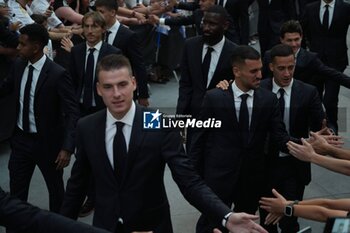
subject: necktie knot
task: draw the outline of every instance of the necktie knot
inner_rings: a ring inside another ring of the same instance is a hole
[[[211,53],[214,49],[211,47],[207,47],[207,53]]]
[[[112,32],[108,30],[107,30],[105,34],[105,42],[108,43],[109,36]]]
[[[117,129],[117,131],[122,130],[125,124],[125,123],[118,121],[116,122],[115,122]]]
[[[241,97],[242,102],[246,102],[246,101],[249,96],[248,94],[243,94],[239,97]]]
[[[89,48],[89,55],[95,53],[93,52],[97,49],[93,48]]]
[[[29,67],[29,72],[32,72],[34,70],[34,66],[30,65],[29,65],[28,69]]]
[[[280,98],[284,98],[283,97],[285,93],[284,89],[282,88],[279,89]]]

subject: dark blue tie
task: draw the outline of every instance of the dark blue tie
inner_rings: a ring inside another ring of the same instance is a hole
[[[283,88],[280,88],[279,91],[280,95],[279,100],[280,109],[282,118],[283,121],[284,117],[285,105],[284,94],[285,92]]]
[[[249,135],[249,114],[247,104],[247,98],[250,96],[247,94],[243,94],[240,96],[242,101],[241,102],[239,116],[239,124],[241,132],[242,139],[243,143],[245,146],[248,145]]]
[[[126,167],[127,151],[125,138],[122,130],[124,126],[124,122],[117,122],[115,123],[117,128],[116,133],[114,137],[113,144],[113,153],[114,171],[118,182],[120,183],[123,179]]]
[[[90,48],[86,66],[84,81],[84,86],[83,91],[84,89],[83,100],[83,106],[87,109],[89,109],[92,105],[93,90],[94,76],[94,56],[93,54],[95,50],[95,48]]]
[[[211,47],[207,47],[207,51],[204,58],[202,65],[202,71],[203,77],[207,84],[208,79],[208,75],[210,67],[211,59],[211,53],[213,50],[213,48]]]
[[[34,67],[31,65],[30,64],[26,83],[25,86],[23,102],[22,121],[22,123],[23,131],[28,132],[29,132],[29,114],[30,100],[30,96],[31,88],[33,77],[33,73]]]
[[[328,31],[329,25],[329,5],[327,4],[326,3],[325,8],[326,8],[323,16],[323,20],[322,22],[323,28],[327,31]]]

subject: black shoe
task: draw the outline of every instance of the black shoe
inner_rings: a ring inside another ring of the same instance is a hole
[[[79,213],[79,217],[85,217],[90,215],[94,210],[94,202],[92,201],[88,198],[82,206]]]

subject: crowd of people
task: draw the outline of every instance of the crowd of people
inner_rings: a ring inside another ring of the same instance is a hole
[[[169,166],[173,177],[185,199],[202,213],[196,225],[196,233],[222,232],[245,233],[278,233],[278,226],[283,233],[296,233],[300,228],[297,216],[324,222],[330,216],[348,216],[349,200],[303,200],[304,190],[311,180],[310,162],[347,175],[350,175],[349,151],[341,148],[342,142],[338,134],[338,98],[340,85],[350,89],[350,77],[343,73],[348,63],[346,39],[350,18],[350,4],[343,0],[229,0],[169,1],[95,0],[87,1],[71,0],[0,0],[0,108],[9,110],[0,117],[0,140],[10,138],[11,152],[9,163],[10,197],[0,189],[0,224],[7,226],[7,232],[69,232],[73,231],[130,233],[136,232],[173,233],[170,210],[163,180],[165,165]],[[190,127],[181,130],[177,128],[148,131],[143,128],[144,113],[151,112],[149,98],[149,82],[165,83],[172,72],[179,69],[180,74],[176,114],[204,121],[213,118],[221,121],[221,127],[215,129]],[[40,169],[49,192],[49,213],[26,204],[31,179],[36,166]],[[251,41],[249,9],[252,3],[259,5],[257,30],[261,52],[248,45]],[[73,221],[90,214],[94,209],[93,228]],[[70,178],[64,188],[63,169],[69,165],[71,156],[75,156]],[[28,216],[27,220],[19,224],[16,220]]]

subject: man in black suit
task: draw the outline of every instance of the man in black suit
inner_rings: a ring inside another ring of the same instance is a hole
[[[270,53],[271,59],[269,67],[273,73],[273,79],[264,79],[261,83],[261,87],[271,91],[276,94],[279,99],[281,113],[287,130],[292,137],[299,138],[308,138],[310,130],[315,132],[320,130],[325,116],[322,106],[321,100],[315,87],[295,79],[293,77],[295,65],[295,59],[293,50],[289,45],[280,44],[272,48]],[[286,153],[281,152],[271,141],[267,152],[269,160],[267,164],[268,179],[270,183],[267,190],[272,195],[270,190],[274,188],[289,200],[302,200],[305,187],[311,180],[311,172],[310,163],[303,162]],[[283,233],[296,233],[299,229],[299,225],[296,217],[285,217],[278,223]],[[265,227],[271,232],[277,232],[277,225]],[[261,222],[264,223],[266,212],[262,215]]]
[[[292,0],[257,0],[259,7],[258,30],[260,47],[261,55],[264,56],[265,52],[270,49],[275,45],[279,43],[279,34],[281,25],[286,21],[291,19],[292,15]]]
[[[97,12],[89,12],[84,15],[84,17],[82,21],[83,33],[86,39],[86,42],[81,43],[72,47],[70,55],[70,73],[73,78],[76,90],[76,97],[80,105],[81,117],[95,112],[104,108],[105,106],[102,100],[96,90],[96,84],[97,80],[96,75],[96,67],[99,60],[108,55],[113,54],[121,54],[120,50],[102,41],[106,27],[106,23],[102,16]],[[90,61],[92,61],[90,66]],[[89,54],[92,53],[92,56]]]
[[[292,48],[296,58],[296,63],[293,78],[315,86],[316,86],[318,89],[321,83],[322,85],[324,80],[322,78],[338,83],[350,89],[350,77],[337,70],[327,66],[318,58],[317,54],[312,52],[308,51],[301,47],[301,43],[303,38],[303,31],[301,26],[299,22],[294,20],[290,20],[283,24],[280,30],[280,42],[283,44],[288,45]],[[269,67],[271,60],[270,51],[266,51],[263,61],[263,78],[272,78],[272,73]],[[319,89],[319,94],[321,97],[322,93],[321,90]]]
[[[192,117],[197,117],[199,112],[202,101],[206,91],[212,89],[220,81],[226,79],[233,79],[230,58],[233,51],[237,46],[237,45],[228,40],[223,36],[228,24],[226,14],[227,16],[226,10],[220,6],[216,5],[211,7],[204,13],[203,24],[203,35],[188,39],[185,44],[181,66],[181,78],[179,84],[179,94],[176,113],[181,114],[192,115]],[[187,133],[187,143],[189,146],[191,139],[191,133],[190,129]]]
[[[0,225],[18,231],[22,232],[39,233],[75,233],[79,232],[90,233],[108,233],[108,231],[92,227],[86,224],[77,221],[73,221],[60,215],[50,212],[42,210],[27,203],[13,197],[6,193],[0,188]]]
[[[292,47],[294,53],[296,58],[296,65],[294,74],[294,78],[317,87],[320,96],[322,97],[323,93],[323,88],[324,82],[328,83],[332,83],[332,85],[342,85],[350,89],[350,78],[341,71],[328,66],[322,61],[319,58],[317,54],[306,50],[301,47],[301,43],[303,36],[303,30],[298,21],[291,20],[286,22],[282,25],[280,35],[280,39],[281,43],[286,44]],[[271,62],[270,53],[271,52],[267,51],[264,58],[264,64],[263,77],[265,78],[272,77],[268,65]],[[336,132],[336,128],[334,128],[334,118],[332,121],[332,114],[330,117],[327,113],[328,125],[330,127]],[[327,102],[324,97],[323,101],[326,106]]]
[[[199,129],[194,132],[193,140],[189,154],[200,174],[211,189],[230,207],[234,202],[234,212],[242,212],[255,213],[258,208],[258,201],[264,189],[266,159],[264,152],[267,135],[277,145],[280,150],[287,151],[285,143],[290,140],[282,120],[276,95],[262,88],[258,88],[260,83],[262,65],[259,52],[248,46],[240,46],[232,53],[232,63],[235,80],[227,90],[215,89],[208,91],[203,102],[200,119],[214,118],[221,121],[221,128],[215,129]],[[202,215],[197,224],[197,232],[209,232],[213,225],[206,215]]]
[[[142,45],[140,39],[137,34],[119,22],[116,17],[118,9],[118,2],[113,0],[99,0],[95,2],[96,10],[102,14],[106,22],[107,29],[106,31],[105,42],[121,50],[123,54],[130,60],[137,82],[137,97],[138,103],[144,106],[148,106],[149,104],[148,99],[147,74],[143,57],[142,52]]]
[[[93,225],[115,232],[127,233],[133,231],[152,231],[156,233],[172,233],[169,205],[166,194],[163,180],[165,165],[167,163],[172,172],[174,179],[187,200],[214,221],[216,226],[226,227],[232,232],[265,232],[261,227],[253,222],[254,216],[238,213],[234,213],[224,204],[212,192],[195,172],[190,161],[183,148],[178,130],[170,129],[161,129],[150,132],[143,128],[143,114],[152,110],[137,106],[133,101],[133,93],[136,88],[136,83],[132,73],[130,64],[124,56],[116,55],[111,55],[101,60],[98,69],[98,79],[97,88],[105,103],[108,108],[79,120],[78,127],[76,161],[72,169],[72,174],[68,182],[66,194],[61,213],[72,218],[76,218],[88,184],[88,177],[91,173],[95,179],[96,191],[96,201]],[[154,111],[154,119],[159,118],[158,114]]]
[[[96,88],[97,79],[96,76],[96,67],[99,60],[108,55],[122,53],[119,49],[112,46],[107,43],[102,41],[106,27],[106,22],[99,12],[89,12],[84,15],[82,22],[83,33],[87,41],[72,47],[70,55],[70,72],[74,80],[76,92],[76,97],[80,107],[80,116],[85,116],[105,108],[103,101],[97,93]],[[80,217],[84,217],[88,215],[92,212],[94,205],[94,198],[95,194],[93,188],[93,184],[92,183],[87,196],[88,197],[81,210]]]
[[[10,188],[11,194],[25,201],[27,200],[30,181],[36,165],[38,166],[44,177],[49,193],[50,211],[58,212],[63,200],[64,188],[62,176],[64,167],[69,164],[71,154],[75,147],[75,127],[78,116],[78,106],[74,94],[74,90],[71,78],[64,69],[47,58],[43,53],[43,48],[47,45],[49,37],[47,30],[43,26],[36,24],[31,24],[20,29],[19,44],[17,48],[21,57],[15,61],[15,65],[7,79],[3,82],[0,88],[0,94],[5,95],[13,92],[16,99],[16,128],[11,139],[11,153],[9,162],[10,180]]]
[[[316,52],[321,60],[327,65],[343,73],[348,63],[347,48],[346,40],[348,28],[350,21],[350,4],[342,0],[320,0],[320,1],[309,4],[306,7],[304,15],[302,19],[302,24],[306,38],[309,43],[309,47],[312,52]],[[326,111],[329,126],[337,133],[338,129],[337,119],[338,117],[338,104],[339,84],[326,80],[324,87],[325,92],[323,97],[323,101]]]

